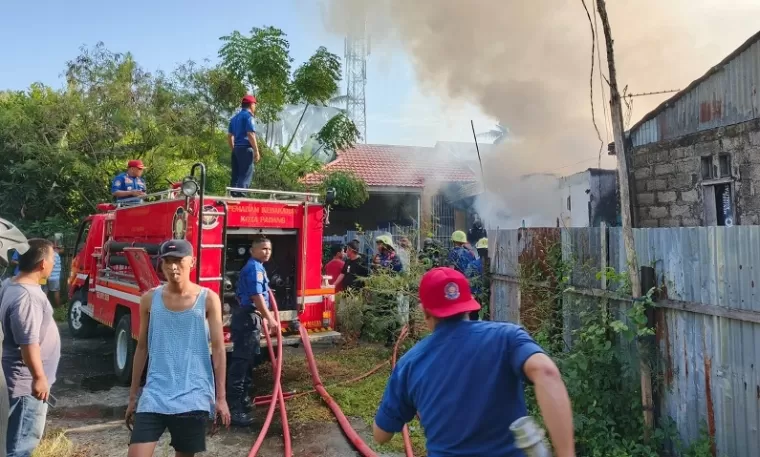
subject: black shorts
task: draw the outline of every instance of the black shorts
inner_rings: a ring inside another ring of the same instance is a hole
[[[168,427],[171,437],[170,444],[176,452],[192,454],[206,452],[206,428],[210,417],[208,412],[200,411],[195,411],[186,413],[171,415],[152,413],[136,413],[130,444],[158,442],[161,436]]]

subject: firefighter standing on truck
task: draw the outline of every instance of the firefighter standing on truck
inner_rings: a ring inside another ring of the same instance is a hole
[[[142,175],[146,167],[141,160],[129,160],[127,167],[127,171],[118,175],[112,180],[111,189],[111,193],[115,198],[117,203],[138,203],[142,202],[141,196],[145,195],[147,191],[146,185]]]
[[[254,164],[260,160],[260,155],[256,138],[256,132],[253,118],[256,106],[256,98],[251,95],[247,95],[242,98],[241,105],[241,111],[230,120],[228,131],[228,143],[231,150],[231,188],[247,189],[253,178]],[[232,196],[240,197],[244,195],[240,192],[231,192]]]
[[[251,415],[251,402],[249,395],[252,383],[252,372],[256,357],[260,352],[260,341],[262,318],[268,322],[272,334],[280,329],[270,311],[269,290],[269,280],[263,264],[270,259],[272,250],[271,241],[266,238],[260,238],[254,241],[250,250],[251,257],[241,271],[237,284],[237,296],[241,305],[232,313],[230,329],[233,348],[230,358],[227,376],[227,402],[230,409],[232,426],[250,426],[253,422]]]

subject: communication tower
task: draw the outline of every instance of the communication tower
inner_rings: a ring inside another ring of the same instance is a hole
[[[366,114],[366,101],[365,92],[367,80],[367,61],[370,51],[370,42],[366,32],[366,23],[362,21],[356,23],[353,32],[348,34],[345,39],[345,57],[347,90],[346,95],[346,111],[348,116],[355,124],[361,135],[360,142],[367,143]]]

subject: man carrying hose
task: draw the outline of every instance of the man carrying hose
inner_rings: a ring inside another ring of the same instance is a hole
[[[250,249],[251,257],[241,271],[237,284],[237,294],[240,306],[233,311],[230,328],[233,348],[230,358],[227,391],[233,426],[249,426],[254,422],[250,414],[251,402],[249,397],[252,381],[252,372],[256,357],[260,352],[261,318],[266,319],[273,334],[279,327],[270,310],[269,280],[263,264],[271,258],[272,245],[270,240],[262,237],[255,240]]]
[[[525,454],[517,448],[509,426],[516,420],[528,414],[524,396],[524,380],[534,384],[537,400],[554,448],[555,457],[575,457],[572,412],[568,394],[557,367],[525,330],[514,324],[467,320],[467,315],[481,307],[472,297],[469,284],[464,275],[450,268],[435,268],[424,275],[419,286],[419,296],[426,323],[432,333],[417,344],[400,359],[389,380],[373,426],[375,441],[385,443],[419,412],[421,423],[426,434],[428,457],[458,456],[521,457]]]

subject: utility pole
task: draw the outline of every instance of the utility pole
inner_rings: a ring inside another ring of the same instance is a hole
[[[609,72],[610,97],[611,117],[619,175],[623,236],[625,249],[628,262],[628,268],[632,297],[636,299],[642,297],[641,284],[632,227],[629,180],[624,132],[621,96],[617,84],[612,35],[605,0],[596,0],[598,10],[604,31]],[[641,385],[645,432],[647,439],[654,425],[654,412],[651,370],[646,355],[639,343]]]

